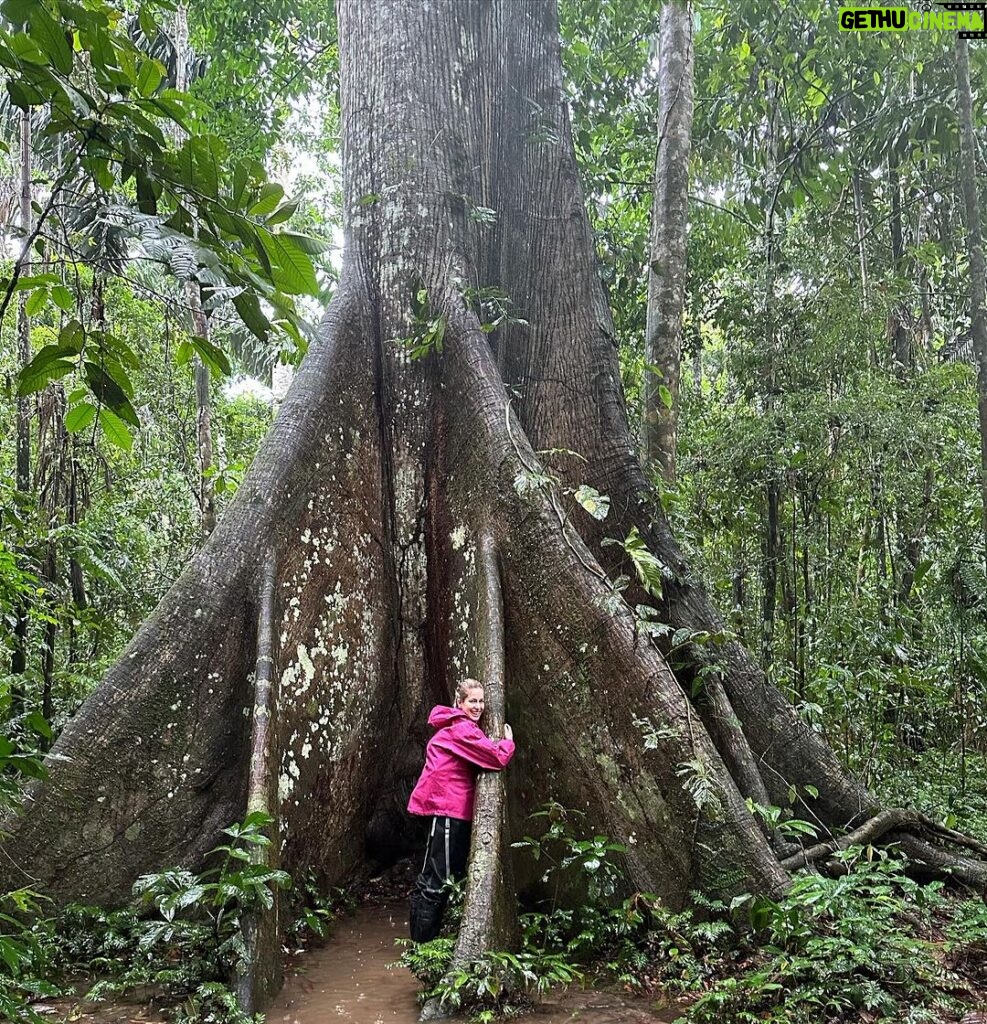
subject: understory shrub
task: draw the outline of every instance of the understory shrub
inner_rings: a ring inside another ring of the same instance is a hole
[[[743,895],[726,905],[693,891],[688,908],[673,911],[654,895],[643,893],[618,898],[625,885],[618,859],[624,849],[603,837],[578,838],[573,829],[579,815],[552,805],[537,814],[547,826],[537,838],[528,835],[519,843],[543,869],[542,882],[553,896],[521,913],[522,945],[518,953],[494,952],[467,966],[449,970],[455,941],[450,935],[419,946],[408,942],[399,962],[413,971],[423,984],[422,1000],[436,995],[444,1004],[490,1020],[551,987],[593,978],[596,984],[613,984],[670,1002],[688,1003],[680,1024],[814,1024],[872,1020],[923,1022],[959,1020],[964,1011],[984,1000],[987,969],[987,907],[981,897],[961,899],[937,882],[922,884],[907,876],[907,862],[897,855],[854,846],[837,857],[840,873],[834,876],[808,872],[794,876],[790,890],[779,900]],[[583,880],[585,897],[576,908],[558,902],[563,874],[574,872]]]
[[[983,913],[976,928],[977,916],[970,904],[947,900],[941,883],[921,884],[905,875],[905,861],[858,846],[840,857],[846,872],[835,878],[809,872],[795,877],[788,893],[778,901],[762,898],[751,901],[750,916],[754,931],[744,936],[738,954],[748,960],[740,972],[714,979],[681,1019],[692,1024],[732,1021],[740,1024],[767,1021],[777,1024],[809,1024],[867,1019],[917,1022],[947,1020],[976,997],[976,980],[964,977],[954,967],[984,942]]]
[[[88,906],[69,906],[56,916],[35,924],[37,949],[30,973],[51,978],[58,991],[67,994],[82,991],[90,1001],[123,994],[147,999],[160,997],[168,1006],[174,1024],[249,1024],[263,1019],[243,1014],[227,982],[246,962],[242,927],[247,913],[272,907],[276,889],[290,885],[289,875],[256,862],[255,851],[271,843],[265,832],[272,819],[261,813],[254,813],[223,831],[230,839],[210,852],[207,869],[198,874],[183,868],[173,868],[140,877],[134,885],[132,905],[114,912]]]

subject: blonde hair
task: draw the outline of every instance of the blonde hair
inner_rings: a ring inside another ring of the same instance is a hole
[[[484,690],[484,684],[476,679],[468,678],[462,681],[457,685],[455,693],[455,704],[458,708],[466,700],[470,691],[477,689]]]

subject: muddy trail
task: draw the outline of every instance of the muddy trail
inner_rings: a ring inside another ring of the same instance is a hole
[[[288,963],[284,988],[266,1012],[267,1024],[418,1024],[418,982],[408,970],[393,965],[402,950],[394,941],[407,935],[406,902],[380,905],[364,905],[338,923],[328,944],[295,957]],[[655,1012],[648,1000],[619,993],[572,987],[568,990],[552,992],[536,1003],[525,1019],[537,1024],[669,1024],[681,1014],[673,1008]],[[155,1024],[166,1019],[151,1007],[133,1004],[87,1004],[60,1000],[56,1003],[39,1004],[35,1007],[47,1020],[83,1024]]]
[[[294,966],[297,972],[286,979],[285,988],[267,1012],[267,1024],[416,1024],[418,1017],[418,983],[412,974],[402,967],[389,967],[401,953],[394,940],[407,936],[406,903],[362,907],[352,916],[340,922],[328,946],[308,953]],[[651,1024],[674,1021],[680,1014],[674,1011],[656,1014],[645,1000],[607,992],[572,988],[562,992],[553,992],[542,999],[525,1019],[542,1024],[560,1024],[578,1021],[582,1024]]]

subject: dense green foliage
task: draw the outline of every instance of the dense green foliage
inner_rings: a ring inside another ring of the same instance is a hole
[[[435,994],[447,1005],[470,1010],[475,1021],[489,1020],[553,985],[588,979],[653,994],[683,1008],[680,1024],[770,1021],[783,1024],[861,1020],[861,1013],[897,1021],[928,1022],[959,1019],[969,1001],[982,999],[983,966],[987,959],[987,915],[982,898],[949,898],[940,883],[922,885],[907,876],[903,861],[856,846],[840,856],[841,868],[832,877],[812,873],[797,877],[790,891],[779,900],[739,895],[729,907],[693,892],[691,909],[673,911],[649,894],[639,893],[614,902],[623,881],[618,859],[623,849],[600,836],[585,840],[578,835],[578,815],[554,806],[533,817],[550,821],[540,836],[518,843],[544,869],[543,882],[548,893],[582,875],[586,897],[576,911],[562,906],[551,895],[522,914],[523,944],[518,953],[493,952],[465,968],[448,972],[455,940],[448,936],[406,948],[401,960],[423,983],[422,999]]]
[[[97,907],[67,905],[54,916],[45,916],[42,908],[26,907],[22,899],[18,909],[23,913],[30,909],[43,911],[30,932],[21,931],[22,951],[0,1000],[8,996],[4,1007],[13,1020],[17,1006],[16,992],[54,996],[84,992],[91,1001],[137,991],[159,999],[171,1008],[170,1017],[175,1023],[216,1022],[216,1024],[246,1024],[252,1019],[241,1013],[228,983],[244,959],[243,918],[257,907],[271,907],[276,888],[290,884],[285,872],[273,871],[254,861],[254,851],[271,843],[265,831],[271,820],[257,813],[224,830],[229,840],[208,854],[207,867],[198,875],[177,867],[139,878],[134,886],[132,905],[112,912]]]
[[[270,11],[240,25],[237,55],[226,49],[233,10],[220,3],[197,5],[189,30],[195,44],[214,48],[191,59],[193,95],[175,90],[177,14],[171,5],[144,4],[124,12],[102,2],[7,4],[0,9],[0,62],[6,70],[5,171],[17,182],[24,113],[31,117],[32,234],[11,244],[19,226],[16,203],[6,205],[6,273],[0,285],[3,306],[0,420],[13,427],[17,402],[30,402],[30,488],[14,484],[14,430],[0,433],[0,648],[0,686],[10,735],[34,734],[29,724],[42,714],[58,731],[180,571],[198,543],[198,494],[193,357],[212,371],[213,463],[209,470],[220,506],[230,498],[270,421],[273,405],[268,388],[241,381],[245,373],[269,377],[273,362],[301,358],[310,328],[299,302],[305,294],[324,302],[332,268],[312,261],[327,245],[309,233],[325,226],[314,205],[287,198],[281,185],[268,180],[264,160],[276,163],[304,134],[284,126],[292,103],[312,87],[331,88],[335,29],[325,10]],[[216,84],[239,75],[281,102],[275,117],[267,100],[231,108]],[[194,287],[210,325],[209,339],[194,333],[187,288]],[[16,350],[15,327],[25,316],[30,334],[29,362]],[[318,132],[334,130],[331,103]]]
[[[983,747],[987,583],[980,540],[979,443],[970,337],[968,264],[956,172],[958,145],[952,39],[936,32],[861,37],[839,34],[834,13],[822,4],[698,4],[696,23],[696,123],[694,127],[679,484],[663,498],[678,532],[736,632],[866,782],[925,746]],[[568,56],[577,143],[618,331],[632,418],[642,391],[647,217],[654,143],[647,130],[653,74],[654,7],[585,1],[566,5]],[[985,88],[984,48],[971,48],[975,93]],[[976,130],[985,137],[982,103]]]

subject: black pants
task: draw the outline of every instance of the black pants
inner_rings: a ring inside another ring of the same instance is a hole
[[[447,882],[461,880],[465,875],[470,846],[471,822],[460,819],[436,816],[431,819],[429,836],[422,869],[418,876],[410,907],[410,934],[414,942],[425,942],[435,938],[439,933],[448,896],[445,887]]]

